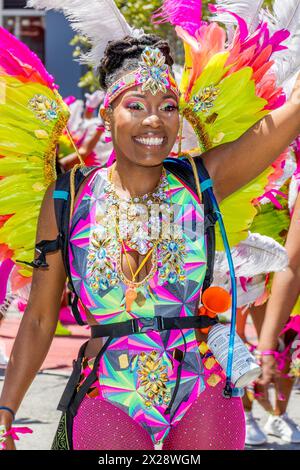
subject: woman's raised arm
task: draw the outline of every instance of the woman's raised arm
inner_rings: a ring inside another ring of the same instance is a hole
[[[291,97],[282,107],[272,112],[267,116],[262,119],[238,139],[234,142],[221,145],[205,153],[203,156],[206,166],[213,180],[217,199],[221,201],[234,192],[254,179],[276,160],[281,153],[287,148],[300,133],[300,75],[299,75]]]
[[[57,323],[61,300],[66,278],[61,252],[58,251],[47,255],[48,268],[34,269],[31,290],[28,304],[22,319],[6,371],[5,380],[0,400],[0,406],[6,406],[12,409],[16,413],[28,389],[40,368],[48,352],[53,339]],[[52,195],[53,185],[48,188],[44,198],[39,218],[36,241],[57,239],[58,230],[55,218],[54,206]],[[11,415],[6,411],[0,410],[0,423],[5,425],[9,430],[12,420]],[[6,444],[8,449],[15,448],[13,443],[9,437]]]

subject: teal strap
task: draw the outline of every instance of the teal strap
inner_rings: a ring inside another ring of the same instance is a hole
[[[60,191],[58,190],[53,192],[53,199],[63,199],[67,201],[69,196],[69,192],[65,191]]]
[[[201,187],[201,191],[203,192],[208,189],[213,187],[213,181],[210,179],[206,179],[208,180],[203,181],[200,186]]]

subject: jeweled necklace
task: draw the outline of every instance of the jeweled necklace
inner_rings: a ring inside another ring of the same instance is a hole
[[[109,235],[105,240],[98,240],[98,234],[94,232],[92,242],[89,252],[88,262],[91,286],[96,293],[99,289],[105,292],[108,288],[116,286],[120,279],[128,287],[125,298],[126,300],[126,308],[130,309],[133,301],[137,299],[137,294],[136,289],[144,285],[154,274],[158,268],[158,283],[161,285],[167,282],[171,284],[180,283],[184,284],[186,276],[184,267],[186,250],[184,239],[172,236],[168,239],[157,237],[154,244],[151,240],[147,243],[144,238],[139,240],[140,254],[147,256],[142,262],[134,274],[126,249],[126,246],[135,250],[137,245],[136,241],[127,239],[120,233],[122,224],[122,220],[117,220],[115,208],[116,209],[123,200],[117,196],[114,206],[107,204],[105,219],[110,220],[115,219],[115,228],[118,233],[118,239],[113,240]],[[152,266],[148,275],[140,282],[135,281],[137,276],[152,254]],[[126,277],[122,269],[122,249],[122,245],[132,277],[131,280]],[[170,211],[171,202],[168,201],[169,204],[164,204]],[[115,261],[118,269],[115,271],[113,267]],[[150,223],[152,227],[153,222],[150,217]],[[170,187],[167,194],[170,195]]]
[[[124,238],[128,246],[142,255],[146,255],[150,249],[154,246],[152,239],[154,234],[159,234],[161,225],[161,215],[163,218],[163,213],[170,214],[170,206],[167,202],[168,195],[165,189],[169,184],[164,167],[158,186],[153,191],[141,196],[136,196],[125,198],[119,197],[112,181],[114,170],[114,166],[109,173],[108,182],[104,189],[107,194],[108,210],[110,206],[115,206],[120,210],[119,223],[120,231],[125,234]],[[153,210],[156,204],[159,208],[158,214],[149,216],[149,211]],[[152,238],[149,234],[151,230]]]
[[[168,186],[168,181],[165,168],[163,168],[159,183],[153,191],[140,196],[125,197],[121,200],[124,202],[131,205],[136,204],[146,204],[148,207],[155,203],[165,201],[168,197],[165,191],[166,186]],[[118,195],[112,180],[115,169],[114,165],[109,172],[108,182],[104,190],[108,193],[108,199],[112,201],[113,203],[118,204],[121,198]]]

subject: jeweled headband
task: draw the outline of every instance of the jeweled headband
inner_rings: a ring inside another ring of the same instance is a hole
[[[157,48],[146,47],[141,56],[142,60],[139,64],[139,68],[125,75],[108,88],[104,101],[104,107],[108,108],[113,101],[123,92],[132,87],[142,85],[142,90],[145,91],[149,90],[154,96],[160,91],[165,93],[169,88],[178,98],[180,93],[177,84],[169,66],[165,62],[165,57],[161,51]]]

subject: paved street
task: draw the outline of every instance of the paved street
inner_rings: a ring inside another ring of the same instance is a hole
[[[61,413],[56,408],[67,380],[66,376],[54,374],[52,371],[51,374],[45,373],[40,373],[36,378],[29,390],[18,412],[17,416],[16,425],[21,426],[27,426],[33,430],[33,434],[22,435],[19,442],[16,447],[21,450],[45,450],[50,449]],[[2,389],[3,380],[0,381],[0,388]]]

